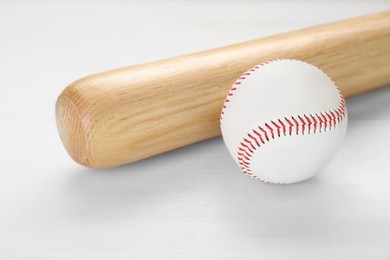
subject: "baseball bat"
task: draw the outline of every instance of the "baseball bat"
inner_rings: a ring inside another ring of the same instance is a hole
[[[61,139],[70,156],[77,162],[88,167],[103,168],[121,165],[139,160],[220,135],[219,120],[221,108],[229,88],[240,75],[249,68],[264,61],[281,58],[300,59],[320,67],[333,79],[346,97],[378,88],[390,83],[390,11],[375,14],[287,33],[211,50],[155,62],[118,69],[89,76],[78,80],[67,87],[60,95],[56,104],[56,119]]]

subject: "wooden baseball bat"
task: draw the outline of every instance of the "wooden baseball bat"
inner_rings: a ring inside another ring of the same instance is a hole
[[[331,76],[346,97],[384,86],[390,83],[390,11],[371,15],[260,39],[216,49],[150,63],[105,72],[89,76],[76,81],[66,88],[58,98],[56,106],[56,117],[60,136],[67,151],[76,162],[89,167],[101,168],[117,166],[142,159],[220,135],[219,121],[220,111],[229,88],[242,73],[251,67],[264,61],[280,58],[300,59],[318,66]]]

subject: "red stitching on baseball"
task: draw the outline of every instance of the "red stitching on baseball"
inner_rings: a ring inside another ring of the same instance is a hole
[[[261,131],[262,133],[263,131],[266,140],[269,141],[268,133],[262,128],[259,126],[259,128]]]
[[[305,131],[305,127],[306,123],[299,114],[298,116],[298,120],[299,119],[302,125],[302,133],[303,135]]]
[[[321,113],[321,116],[317,115],[318,121],[316,120],[314,116],[310,114],[308,115],[304,114],[298,116],[300,123],[291,116],[289,120],[286,116],[284,123],[282,119],[277,119],[282,126],[281,127],[273,122],[272,120],[270,124],[263,124],[267,127],[259,127],[263,132],[259,132],[253,129],[247,134],[255,141],[256,145],[253,149],[249,149],[249,145],[242,144],[238,149],[246,154],[238,153],[238,160],[244,173],[252,178],[262,181],[265,181],[260,178],[252,174],[250,167],[250,159],[255,151],[257,147],[265,144],[263,138],[267,139],[267,135],[275,131],[281,130],[285,136],[287,132],[292,133],[291,127],[295,126],[291,123],[292,121],[297,123],[295,133],[298,135],[306,133],[311,135],[311,131],[310,127],[304,128],[305,125],[313,126],[314,130],[314,134],[317,129],[326,131],[326,127],[330,130],[336,128],[337,126],[336,122],[341,122],[344,118],[346,109],[344,104],[342,107],[341,113],[338,112],[338,108],[329,111],[329,113],[325,112],[326,116]],[[253,148],[254,144],[255,143],[245,138],[243,139]],[[299,133],[299,126],[301,126],[303,132]],[[289,124],[290,126],[288,130],[284,125]],[[308,121],[306,123],[303,118],[304,118]],[[313,119],[309,120],[309,116]],[[281,136],[278,134],[279,138]]]
[[[238,88],[242,81],[248,78],[248,77],[245,76],[250,76],[251,74],[251,72],[255,72],[257,70],[261,67],[274,61],[280,60],[281,59],[276,59],[274,60],[268,61],[261,64],[255,66],[243,73],[234,83],[234,87],[231,88],[228,94],[228,95],[231,99],[234,95],[233,91],[238,90]],[[224,103],[220,118],[220,121],[222,121],[225,108],[226,110],[227,108],[227,103],[231,101],[228,99],[226,99]]]
[[[274,134],[272,126],[271,128],[266,122],[265,124],[266,128],[271,132],[271,136],[273,140],[274,138]]]
[[[265,142],[262,137],[262,135],[255,130],[252,131],[260,138],[261,143],[263,143],[264,145]]]
[[[279,122],[282,126],[282,130],[284,134],[285,136],[286,134],[286,128],[285,124],[280,120],[282,119],[278,119]]]
[[[297,120],[292,116],[293,117],[291,117],[294,123],[294,125],[296,128],[296,133],[298,136],[299,130],[299,124]]]
[[[308,130],[309,134],[310,134],[312,122],[311,121],[307,115],[304,115],[305,118],[307,122],[308,128]]]
[[[289,132],[288,130],[290,136],[291,134],[292,136],[292,129],[293,125],[290,120],[288,120],[285,116],[285,119],[287,123],[289,126]]]
[[[340,91],[332,80],[334,87],[335,85],[339,93],[339,103],[337,107],[332,109],[331,110],[313,114],[307,114],[297,115],[298,120],[293,117],[295,116],[286,117],[277,119],[279,125],[273,121],[266,123],[262,126],[258,126],[258,129],[251,129],[247,136],[251,139],[244,138],[238,147],[237,158],[243,172],[245,174],[252,178],[265,182],[268,182],[254,175],[251,170],[250,165],[251,158],[256,149],[266,143],[265,140],[270,142],[269,135],[274,139],[276,131],[278,137],[288,134],[292,135],[294,126],[295,128],[295,134],[299,136],[299,126],[302,130],[301,134],[307,133],[311,135],[311,127],[313,127],[313,133],[324,131],[336,128],[338,124],[340,124],[345,117],[346,113],[346,105],[344,97],[341,95]],[[250,77],[251,73],[263,66],[279,59],[265,62],[250,69],[243,74]],[[222,116],[227,108],[227,104],[231,100],[226,99],[222,110],[220,118],[222,122]],[[246,78],[242,76],[233,84],[240,85],[242,81],[246,79]],[[233,97],[232,91],[238,90],[234,87],[229,92],[228,96]]]
[[[257,139],[250,134],[248,134],[249,137],[255,141],[257,146],[259,147],[260,145]]]
[[[281,127],[277,124],[275,122],[271,121],[272,124],[276,127],[277,131],[277,134],[279,138],[280,136],[280,129]]]

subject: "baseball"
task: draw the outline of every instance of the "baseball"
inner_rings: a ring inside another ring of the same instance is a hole
[[[347,126],[347,114],[345,101],[334,82],[320,69],[303,61],[295,60],[281,59],[262,63],[252,68],[239,77],[228,93],[221,112],[221,129],[224,141],[231,155],[245,174],[255,179],[270,183],[285,184],[299,182],[315,176],[334,158],[345,137]]]

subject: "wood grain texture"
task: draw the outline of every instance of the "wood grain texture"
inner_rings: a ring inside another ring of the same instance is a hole
[[[347,97],[390,84],[390,11],[372,15],[306,29],[212,50],[146,64],[100,73],[83,78],[73,83],[65,89],[58,99],[56,107],[57,123],[61,138],[67,151],[76,162],[89,167],[101,168],[117,166],[145,158],[220,135],[219,122],[219,113],[228,90],[237,77],[249,68],[264,61],[280,58],[300,59],[316,65],[329,74]]]

